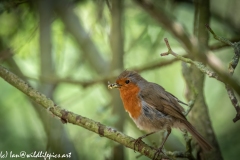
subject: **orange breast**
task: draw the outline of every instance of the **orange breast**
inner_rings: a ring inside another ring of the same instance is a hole
[[[120,95],[123,102],[124,107],[126,111],[130,114],[131,118],[132,118],[136,119],[141,113],[141,105],[140,101],[138,97],[139,89],[136,84],[129,84],[129,86],[125,88],[125,87],[120,88]]]

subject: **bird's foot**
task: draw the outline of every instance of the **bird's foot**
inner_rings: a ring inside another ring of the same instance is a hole
[[[163,147],[161,146],[162,147],[158,148],[154,155],[153,160],[156,160],[161,153],[165,155],[165,153],[163,151]]]
[[[156,132],[151,132],[147,134],[142,136],[137,139],[132,141],[133,143],[134,141],[134,153],[136,150],[136,145],[140,146],[139,145],[142,141],[143,143],[142,139]]]
[[[138,137],[140,138],[136,138],[138,139],[131,141],[134,142],[134,152],[136,152],[136,145],[139,145],[142,141],[142,137]]]

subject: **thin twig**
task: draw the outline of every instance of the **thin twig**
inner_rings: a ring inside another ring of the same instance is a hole
[[[194,65],[201,71],[207,75],[212,78],[214,78],[222,82],[223,82],[216,73],[210,70],[200,62],[191,60],[191,59],[183,57],[180,55],[179,55],[172,51],[172,50],[169,43],[167,38],[164,38],[164,40],[168,49],[168,52],[166,52],[159,55],[164,56],[165,56],[170,54],[174,56],[178,59],[184,62],[189,63]]]
[[[220,42],[219,44],[219,42],[214,44],[213,44],[209,46],[209,48],[212,52],[213,51],[221,49],[228,47],[230,47],[228,44]],[[237,42],[240,41],[240,37],[236,37],[229,40],[229,41],[233,42]]]
[[[172,50],[169,43],[167,38],[164,39],[164,40],[168,49],[168,52],[166,52],[159,55],[164,56],[171,54],[181,61],[195,65],[198,69],[207,75],[212,78],[214,78],[224,83],[228,93],[230,99],[237,112],[236,116],[233,120],[234,123],[240,119],[240,109],[239,104],[232,88],[219,77],[215,72],[211,71],[205,66],[200,62],[194,61],[188,58],[185,58],[179,55],[172,51]],[[186,112],[187,115],[191,109],[190,107],[189,111]]]
[[[187,155],[189,160],[195,160],[194,156],[192,154],[192,148],[191,144],[192,138],[189,136],[187,131],[185,129],[184,134],[184,136],[186,144],[186,155]]]
[[[233,57],[231,62],[229,64],[229,70],[230,74],[233,74],[236,67],[238,63],[240,54],[240,42],[237,42],[233,43],[227,39],[223,37],[216,35],[207,23],[206,26],[206,27],[216,40],[217,40],[228,45],[233,47],[235,53],[234,57]]]
[[[134,70],[138,72],[147,71],[145,70],[150,70],[163,67],[167,66],[176,62],[180,60],[177,59],[173,59],[169,60],[160,62],[158,61],[159,62],[154,62],[144,65],[140,67],[135,67],[130,69],[130,70]],[[183,55],[183,57],[185,56],[187,55]]]
[[[233,43],[227,39],[219,36],[215,34],[208,24],[207,23],[206,27],[209,31],[214,37],[217,40],[223,43],[232,47],[233,47],[235,53],[233,57],[231,62],[229,64],[229,71],[230,75],[233,75],[235,69],[238,64],[240,56],[240,42],[237,42]],[[235,122],[239,120],[240,118],[240,106],[233,90],[229,85],[230,84],[225,84],[225,87],[227,91],[229,97],[237,113],[235,119],[234,117],[233,122]]]
[[[191,41],[188,35],[184,30],[181,24],[173,20],[172,17],[170,18],[169,14],[167,14],[161,6],[156,7],[152,2],[145,0],[134,0],[134,1],[153,17],[155,20],[167,30],[174,35],[177,39],[183,43],[185,49],[190,52],[189,54],[193,52],[193,48],[195,48],[195,46]],[[207,74],[209,77],[214,78],[224,83],[228,83],[240,96],[240,85],[232,78],[230,78],[228,74],[224,72],[219,71],[219,69],[208,61],[209,65],[215,72],[212,71],[208,69],[200,62],[191,61],[190,59],[182,59],[181,56],[180,57],[176,57],[181,60],[185,60],[186,63],[190,63],[193,64],[205,74]],[[200,54],[196,54],[202,56],[202,58],[206,59],[205,55],[206,55],[207,52],[199,49],[196,52]]]
[[[188,102],[188,109],[184,114],[186,117],[192,109],[198,96],[198,92],[195,87],[191,78],[185,78],[186,84],[188,84],[188,87],[186,91],[185,96],[187,98]],[[188,77],[186,76],[191,75],[192,70],[186,63],[182,62],[182,73],[184,77]],[[192,94],[189,94],[190,93]]]
[[[214,37],[216,39],[222,42],[223,43],[227,44],[231,46],[234,44],[227,39],[219,36],[215,34],[213,30],[212,30],[208,24],[206,24],[206,27],[209,31]]]
[[[187,116],[189,114],[193,107],[197,98],[198,94],[195,88],[193,86],[192,89],[194,91],[193,98],[188,102],[188,106],[190,108],[185,112],[185,116]]]
[[[153,1],[145,0],[132,0],[134,1],[146,11],[153,18],[163,27],[176,37],[178,40],[182,42],[186,50],[188,50],[192,48],[192,42],[191,42],[187,33],[186,31],[185,33],[184,27],[172,17],[173,15],[168,14],[162,6],[160,6],[156,7],[152,2]]]
[[[60,83],[65,83],[77,85],[81,85],[83,87],[88,87],[98,83],[105,83],[109,80],[112,79],[116,79],[116,78],[119,74],[119,72],[110,74],[108,74],[112,76],[106,76],[102,78],[97,78],[94,80],[75,80],[70,78],[52,77],[40,77],[43,82],[46,82],[55,84]],[[136,70],[134,71],[140,72],[157,68],[159,68],[167,66],[176,62],[180,60],[176,59],[172,59],[170,60],[160,62],[162,63],[156,62],[154,62],[149,65],[150,64],[147,64],[141,67],[136,67],[128,69],[130,70]],[[38,79],[33,77],[25,76],[27,78],[36,81],[38,81]]]
[[[108,1],[110,0],[105,0],[108,8],[111,13],[112,9],[112,6],[110,2]]]
[[[232,103],[232,104],[234,107],[237,113],[234,119],[233,120],[234,123],[240,119],[240,109],[238,101],[233,90],[230,86],[226,84],[225,86],[228,93],[228,95]]]

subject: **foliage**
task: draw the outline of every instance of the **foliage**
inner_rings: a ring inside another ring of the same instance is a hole
[[[9,2],[0,2],[0,50],[0,58],[1,64],[28,82],[34,88],[41,90],[45,87],[41,84],[51,84],[53,93],[49,95],[57,104],[70,111],[100,122],[105,125],[115,127],[115,123],[121,118],[112,112],[113,107],[122,107],[121,104],[115,105],[111,98],[113,91],[107,90],[107,81],[113,81],[112,77],[116,76],[121,71],[117,70],[111,71],[111,63],[113,56],[111,49],[111,10],[105,1],[74,1],[69,4],[69,11],[76,15],[80,24],[79,32],[85,33],[93,43],[98,53],[105,61],[98,61],[106,68],[106,72],[100,73],[96,69],[85,51],[74,34],[70,30],[54,3],[50,5],[53,12],[50,16],[51,50],[52,63],[54,70],[50,76],[43,76],[41,70],[42,65],[49,65],[41,63],[41,46],[39,42],[40,36],[45,34],[40,31],[40,20],[39,1],[13,1]],[[186,85],[181,72],[181,62],[179,61],[163,67],[144,69],[146,65],[166,62],[176,58],[172,56],[161,57],[159,54],[167,51],[163,38],[167,37],[171,44],[171,48],[180,55],[186,55],[183,44],[164,28],[137,4],[131,1],[125,1],[123,14],[124,50],[123,61],[124,69],[142,68],[141,75],[150,81],[158,83],[181,100],[186,101],[185,94]],[[21,151],[32,152],[40,150],[44,151],[48,149],[48,132],[45,127],[43,119],[39,113],[50,114],[46,111],[37,109],[29,98],[0,78],[0,97],[0,124],[1,128],[0,133],[2,140],[0,146],[0,151],[12,151],[17,153]],[[212,124],[224,158],[229,159],[237,159],[240,146],[237,131],[240,122],[234,123],[232,121],[236,114],[223,85],[215,80],[205,77],[204,92]],[[80,159],[109,159],[112,155],[112,148],[120,144],[118,144],[82,128],[67,124],[63,126],[67,136],[75,148]],[[194,5],[187,3],[176,3],[165,0],[160,4],[170,16],[176,17],[175,21],[180,22],[188,34],[192,34],[193,26]],[[230,39],[239,33],[234,26],[227,26],[213,15],[210,25],[216,34]],[[233,55],[233,50],[229,48],[221,48],[212,51],[212,59],[222,67],[226,69]],[[179,131],[174,131],[166,145],[170,149],[184,150],[185,143],[183,137]],[[136,138],[142,135],[125,112],[122,116],[128,121],[124,123],[124,133]],[[131,150],[125,149],[125,159],[133,159],[138,155]],[[159,136],[145,140],[151,145],[159,144]],[[239,78],[239,67],[237,67],[233,76],[235,80]],[[210,46],[218,42],[210,36]],[[49,123],[55,118],[51,115],[46,118]],[[158,8],[160,2],[154,2]],[[138,159],[147,159],[142,156]]]

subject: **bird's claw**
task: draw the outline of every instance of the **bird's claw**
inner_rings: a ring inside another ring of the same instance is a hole
[[[138,145],[142,142],[142,138],[141,137],[135,140],[130,141],[133,142],[134,142],[134,152],[136,152],[136,145]]]
[[[163,147],[159,147],[161,148],[158,148],[154,155],[153,160],[156,160],[158,157],[160,153],[161,155],[161,153],[165,155],[165,154],[162,149],[163,149]]]

